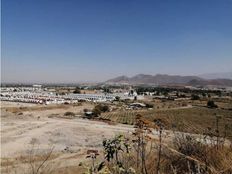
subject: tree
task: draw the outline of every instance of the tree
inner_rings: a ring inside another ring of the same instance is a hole
[[[134,93],[134,91],[132,90],[130,90],[130,95],[133,95]]]
[[[164,91],[163,94],[164,96],[168,96],[168,92],[166,91]]]
[[[106,105],[99,104],[94,107],[102,112],[108,112],[109,111],[109,107],[110,106]]]
[[[198,95],[194,94],[191,95],[191,100],[199,100],[200,98]]]
[[[97,108],[95,107],[92,111],[93,115],[97,117],[97,116],[101,115],[101,111]]]
[[[212,108],[217,108],[218,106],[213,102],[215,101],[209,100],[207,103],[207,107]]]
[[[83,111],[86,113],[87,111],[88,113],[88,109],[85,108]]]
[[[134,101],[138,100],[137,99],[137,96],[134,96]]]
[[[103,105],[101,109],[102,112],[108,112],[109,110],[109,106],[107,105]]]
[[[75,113],[71,112],[67,111],[69,112],[65,112],[64,115],[65,116],[70,116],[74,117],[75,115]]]
[[[104,93],[111,93],[111,90],[108,88],[106,87],[102,90],[104,90]]]
[[[146,103],[146,108],[153,108],[154,106],[154,105],[150,103]]]
[[[81,92],[79,87],[76,87],[74,91],[72,92],[75,94],[80,94]]]
[[[115,101],[119,101],[120,99],[119,95],[118,97],[117,95],[115,98]]]

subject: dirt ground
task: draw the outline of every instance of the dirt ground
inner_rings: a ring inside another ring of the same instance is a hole
[[[14,173],[16,169],[22,168],[16,172],[21,174],[22,169],[27,170],[28,164],[23,160],[30,157],[32,149],[37,152],[33,154],[37,156],[47,153],[52,148],[54,148],[52,161],[57,164],[59,163],[59,169],[63,174],[65,168],[72,165],[72,168],[80,170],[78,167],[79,163],[85,161],[86,153],[88,149],[96,149],[100,151],[102,150],[102,140],[105,138],[109,138],[121,133],[128,133],[133,130],[133,126],[121,125],[109,125],[105,123],[80,118],[79,114],[83,111],[84,108],[91,108],[94,106],[88,102],[78,106],[44,106],[38,105],[17,103],[1,102],[1,164],[2,166],[1,173]],[[77,116],[73,118],[59,118],[59,116],[63,116],[66,111],[77,113]],[[50,117],[54,115],[57,117]]]
[[[98,150],[101,155],[97,157],[99,162],[103,159],[103,154],[102,141],[106,138],[111,138],[119,134],[129,135],[134,131],[134,127],[130,125],[115,123],[114,125],[103,122],[84,119],[81,117],[84,109],[92,109],[95,105],[89,102],[73,105],[40,105],[21,103],[1,102],[1,173],[14,173],[18,174],[25,173],[33,173],[31,170],[42,163],[52,149],[52,153],[49,159],[44,166],[40,169],[40,173],[61,173],[78,174],[83,172],[91,161],[86,158],[87,154],[87,150]],[[172,131],[166,131],[164,132],[163,143],[170,143],[174,136]],[[73,112],[76,116],[64,117],[65,112]],[[157,132],[153,132],[153,140],[158,139],[158,135]]]

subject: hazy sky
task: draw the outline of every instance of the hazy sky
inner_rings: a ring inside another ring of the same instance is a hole
[[[131,76],[139,73],[150,74],[160,73],[185,75],[232,71],[232,0],[110,0],[2,0],[2,62],[1,73],[3,82],[69,82],[92,81],[100,81],[120,75],[127,75]]]

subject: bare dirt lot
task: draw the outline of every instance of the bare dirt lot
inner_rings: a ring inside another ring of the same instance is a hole
[[[26,104],[11,103],[7,102],[2,102],[1,107],[1,157],[2,173],[14,173],[16,169],[22,168],[27,171],[27,166],[28,166],[24,159],[29,158],[30,154],[30,150],[35,149],[39,155],[43,154],[54,146],[52,162],[59,162],[59,170],[57,168],[55,172],[62,170],[65,174],[63,167],[71,166],[81,171],[78,165],[80,162],[85,161],[86,151],[89,149],[96,149],[101,150],[102,142],[103,138],[109,138],[117,134],[129,132],[133,130],[133,126],[121,125],[109,125],[105,123],[83,119],[79,118],[79,114],[83,111],[84,108],[91,108],[94,106],[85,103],[79,106],[46,106]],[[70,119],[58,118],[61,116],[67,111],[77,113],[75,118]],[[17,173],[21,173],[22,170],[17,170]],[[49,117],[52,115],[56,115],[58,117]]]

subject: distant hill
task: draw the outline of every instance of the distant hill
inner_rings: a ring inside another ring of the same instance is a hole
[[[220,79],[204,80],[195,80],[195,79],[190,81],[186,84],[193,86],[205,86],[209,85],[222,86],[232,86],[232,80],[228,79]]]
[[[205,79],[231,79],[232,81],[232,72],[226,72],[224,73],[214,73],[202,74],[198,76]]]
[[[196,76],[187,76],[171,75],[161,74],[153,75],[139,74],[133,77],[121,76],[106,81],[106,83],[115,84],[115,83],[120,84],[126,83],[129,84],[151,84],[158,85],[179,84],[195,86],[218,85],[216,86],[232,86],[232,80],[228,79],[213,79],[209,80]]]
[[[126,76],[121,76],[117,77],[113,79],[107,81],[107,82],[118,83],[125,83],[123,82],[127,83],[129,80],[130,79]]]

